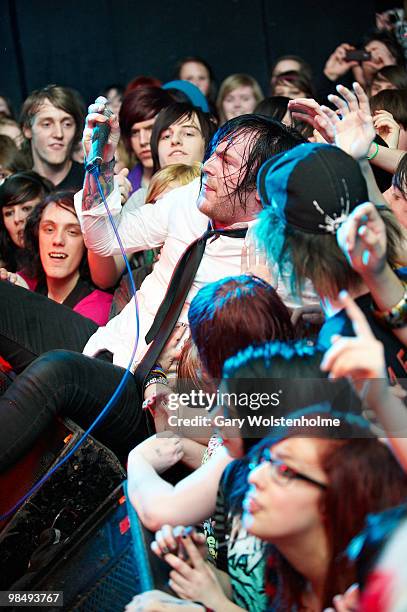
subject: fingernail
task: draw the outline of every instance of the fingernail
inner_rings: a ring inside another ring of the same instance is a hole
[[[341,300],[345,300],[348,296],[348,292],[345,290],[341,290],[339,293],[339,297]]]

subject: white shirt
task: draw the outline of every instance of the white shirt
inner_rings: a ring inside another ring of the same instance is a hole
[[[176,264],[189,244],[202,235],[208,229],[208,218],[199,211],[196,205],[200,181],[196,179],[189,184],[173,190],[154,204],[148,204],[136,209],[120,205],[120,194],[116,188],[106,201],[117,225],[123,245],[127,253],[162,246],[160,258],[150,275],[146,277],[137,293],[140,330],[137,351],[132,366],[133,371],[146,350],[145,336],[163,299]],[[189,304],[200,288],[207,284],[227,276],[240,275],[241,253],[244,239],[219,236],[215,241],[208,240],[205,252],[178,321],[186,323]],[[134,297],[123,311],[98,330],[89,340],[84,349],[84,354],[92,356],[105,348],[113,353],[113,363],[126,368],[130,359],[136,335],[136,318]],[[75,194],[75,206],[87,247],[98,254],[105,256],[121,253],[103,203],[88,211],[82,211],[82,192]]]
[[[118,185],[106,200],[115,221],[125,250],[128,254],[138,251],[162,246],[161,254],[152,271],[145,279],[137,292],[139,320],[139,337],[137,349],[132,365],[132,372],[147,350],[145,336],[153,322],[156,313],[165,295],[175,266],[189,244],[202,235],[208,228],[209,218],[200,212],[196,204],[199,193],[200,180],[196,179],[187,185],[173,190],[153,204],[146,204],[140,207],[134,207],[132,201],[134,194],[122,208]],[[232,227],[249,227],[246,239],[220,236],[207,242],[203,257],[179,318],[179,322],[188,323],[188,308],[195,294],[205,285],[228,276],[241,275],[241,253],[244,242],[250,242],[255,221],[243,224],[236,224]],[[136,337],[136,313],[133,297],[119,315],[109,321],[106,326],[99,328],[90,338],[82,352],[90,357],[105,348],[113,354],[113,363],[123,367],[128,366]],[[82,211],[82,191],[75,194],[75,206],[87,247],[99,255],[107,256],[121,253],[103,202],[89,211]],[[295,298],[279,279],[277,290],[288,308],[302,304],[301,298]],[[305,303],[320,303],[314,292],[310,290],[305,296]]]

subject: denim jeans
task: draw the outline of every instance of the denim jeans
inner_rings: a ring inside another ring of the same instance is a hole
[[[55,416],[68,416],[84,428],[88,427],[98,415],[112,395],[124,374],[124,369],[102,360],[84,356],[80,352],[90,336],[98,328],[93,322],[44,297],[0,281],[0,354],[11,363],[17,372],[21,372],[13,383],[0,398],[0,471],[5,470],[27,452]],[[95,436],[122,457],[149,435],[146,418],[141,410],[142,394],[132,374],[126,384],[122,395],[95,431]]]

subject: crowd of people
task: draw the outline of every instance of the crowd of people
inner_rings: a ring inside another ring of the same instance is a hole
[[[87,109],[78,91],[52,84],[32,92],[22,104],[19,122],[6,95],[0,98],[0,369],[9,382],[0,398],[0,473],[7,473],[58,419],[68,417],[85,429],[93,423],[116,391],[127,369],[131,372],[120,396],[93,433],[127,468],[129,498],[145,528],[156,532],[151,551],[168,564],[170,590],[136,594],[126,610],[288,611],[401,612],[407,609],[405,562],[407,554],[407,278],[407,79],[405,51],[399,40],[404,15],[396,13],[400,23],[386,14],[378,15],[378,28],[359,45],[343,43],[327,58],[322,75],[315,75],[306,60],[296,55],[281,56],[273,65],[267,97],[251,74],[230,74],[217,89],[213,68],[201,57],[188,56],[177,63],[173,80],[164,84],[154,76],[140,75],[126,85],[110,84]],[[87,164],[97,129],[104,125],[108,131],[101,162],[92,171]]]

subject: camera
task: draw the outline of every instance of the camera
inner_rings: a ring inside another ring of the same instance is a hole
[[[369,61],[371,58],[371,53],[363,49],[357,49],[353,50],[347,50],[345,56],[345,60],[349,62],[352,61],[359,61],[357,62]]]

